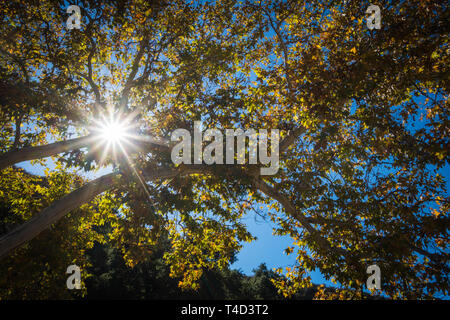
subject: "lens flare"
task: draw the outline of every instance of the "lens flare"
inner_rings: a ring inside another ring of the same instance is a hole
[[[90,130],[93,134],[94,141],[96,141],[92,149],[95,152],[100,154],[99,163],[103,164],[106,159],[109,158],[116,162],[118,156],[117,152],[125,153],[133,149],[134,144],[133,143],[136,139],[135,128],[136,130],[136,123],[131,115],[125,116],[117,112],[115,113],[111,111],[108,115],[102,117],[97,119],[92,119]]]
[[[100,133],[101,137],[105,140],[111,143],[119,143],[124,141],[127,135],[127,130],[126,126],[118,121],[109,121],[101,125]]]

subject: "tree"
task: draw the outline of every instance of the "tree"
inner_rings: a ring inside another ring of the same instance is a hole
[[[112,248],[106,243],[102,244],[96,243],[93,248],[86,252],[91,265],[88,270],[91,275],[86,281],[86,299],[225,299],[284,299],[271,280],[283,277],[269,271],[263,263],[254,271],[254,275],[248,276],[237,270],[231,270],[227,267],[222,270],[216,269],[208,270],[200,277],[198,290],[183,290],[178,287],[178,279],[169,277],[170,269],[164,262],[163,255],[170,246],[154,252],[148,261],[142,262],[131,268],[126,265],[119,251]],[[317,287],[311,287],[296,294],[293,299],[313,299]]]
[[[161,234],[167,233],[172,246],[165,256],[174,277],[182,276],[181,288],[196,288],[205,269],[224,268],[244,241],[253,240],[240,219],[256,204],[267,205],[270,218],[279,226],[276,233],[290,235],[295,243],[285,251],[297,253],[297,266],[285,271],[288,281],[275,282],[287,297],[312,284],[307,271],[317,269],[349,290],[360,290],[365,286],[367,265],[376,264],[382,269],[382,291],[393,298],[429,298],[448,293],[448,199],[444,177],[437,172],[448,163],[448,13],[441,1],[377,1],[382,11],[382,29],[369,31],[364,14],[369,1],[271,1],[243,2],[224,0],[209,4],[157,1],[118,1],[105,4],[81,1],[82,29],[65,29],[66,9],[63,1],[44,1],[28,4],[13,0],[1,7],[1,96],[2,150],[0,166],[4,170],[15,163],[54,156],[62,167],[92,170],[112,164],[114,171],[73,189],[0,239],[0,257],[6,256],[66,215],[104,192],[122,201],[118,213],[127,223],[115,233],[115,241],[123,244],[123,253],[128,266],[140,262]],[[279,172],[273,176],[260,176],[259,165],[175,165],[170,157],[173,144],[168,142],[169,134],[180,127],[193,131],[193,122],[201,119],[205,128],[282,128]],[[96,128],[107,122],[105,115],[133,132],[132,136],[109,147]]]
[[[71,298],[70,292],[65,286],[67,277],[66,270],[69,265],[76,264],[81,268],[83,278],[88,277],[86,272],[89,262],[85,253],[96,242],[103,243],[109,234],[97,233],[93,226],[102,224],[102,221],[110,221],[115,215],[111,206],[107,205],[107,196],[92,202],[90,206],[84,205],[68,214],[38,236],[3,259],[0,268],[0,299],[64,299]],[[83,184],[83,179],[77,175],[62,171],[49,172],[46,177],[32,175],[21,169],[13,167],[3,170],[0,174],[0,181],[2,188],[0,206],[0,222],[1,228],[0,235],[4,234],[26,221],[34,214],[66,193],[70,192],[71,186],[76,188]],[[76,290],[75,295],[81,296],[86,293],[86,289],[83,285],[83,290]]]

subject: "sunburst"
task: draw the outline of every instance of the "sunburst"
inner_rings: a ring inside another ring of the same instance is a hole
[[[97,141],[94,147],[95,150],[100,150],[101,154],[100,159],[100,164],[103,164],[108,156],[112,156],[113,161],[117,160],[118,152],[125,160],[136,176],[139,182],[150,199],[150,194],[143,178],[137,169],[136,171],[134,162],[129,154],[130,150],[137,150],[136,145],[132,142],[141,141],[153,141],[153,139],[140,136],[136,134],[137,124],[135,120],[135,114],[124,115],[110,111],[108,116],[104,117],[100,120],[97,119],[92,121],[91,131],[94,133],[94,137]]]
[[[136,124],[133,115],[124,116],[118,112],[114,112],[110,110],[108,115],[104,116],[99,119],[93,119],[90,129],[96,142],[94,146],[95,151],[101,152],[100,160],[100,164],[103,164],[108,156],[112,156],[116,160],[118,151],[122,153],[127,157],[126,151],[134,146],[133,145],[132,141],[137,139],[136,130]]]

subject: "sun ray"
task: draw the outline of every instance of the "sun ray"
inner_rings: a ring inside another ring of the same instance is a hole
[[[154,207],[153,199],[152,201],[151,196],[151,195],[145,182],[143,178],[140,173],[136,170],[135,166],[131,160],[123,146],[119,143],[118,145],[121,149],[124,156],[130,168],[131,168],[138,179],[148,197],[148,198]]]
[[[98,143],[93,146],[94,150],[103,147],[103,150],[100,159],[100,164],[103,164],[108,156],[111,156],[114,162],[118,162],[118,153],[120,153],[124,158],[134,174],[137,178],[139,183],[147,195],[152,205],[154,205],[149,191],[144,179],[135,166],[126,149],[136,149],[137,145],[132,141],[143,142],[151,142],[155,144],[168,146],[168,142],[163,140],[159,140],[149,136],[139,136],[132,133],[137,125],[133,122],[136,117],[135,112],[124,116],[120,113],[109,112],[107,116],[103,115],[101,119],[93,119],[92,131],[94,131],[98,139]]]

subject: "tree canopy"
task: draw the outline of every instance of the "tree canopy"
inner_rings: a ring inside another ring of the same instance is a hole
[[[39,242],[51,227],[53,245],[66,260],[84,261],[82,251],[93,246],[94,241],[111,243],[119,249],[128,267],[149,259],[162,238],[170,240],[170,247],[163,256],[172,277],[180,278],[180,288],[199,289],[199,280],[207,270],[225,269],[244,242],[254,240],[242,219],[255,211],[268,216],[277,226],[274,234],[291,236],[293,243],[285,252],[296,255],[296,265],[276,272],[285,275],[272,281],[286,298],[311,285],[309,271],[316,270],[351,292],[365,289],[368,265],[376,264],[381,268],[382,292],[391,298],[430,298],[448,294],[449,198],[442,170],[448,169],[449,131],[448,91],[449,87],[448,8],[441,0],[376,1],[382,16],[381,29],[370,30],[365,23],[369,1],[244,1],[222,0],[211,2],[183,1],[76,1],[81,10],[81,28],[67,29],[66,1],[12,1],[0,6],[0,153],[0,168],[3,235],[0,239],[1,264],[13,274],[15,265],[27,260],[26,250],[39,250]],[[260,176],[260,164],[174,164],[171,159],[170,133],[179,128],[194,131],[194,121],[202,121],[204,128],[280,129],[279,170],[274,176]],[[110,141],[100,132],[108,121],[117,121],[127,128],[128,136],[120,141]],[[12,166],[25,161],[47,165],[46,177],[37,178]],[[107,167],[111,172],[88,181],[75,172],[92,172]],[[72,228],[71,237],[58,242],[57,233]],[[106,224],[112,227],[104,238],[94,228]],[[55,165],[42,161],[51,156]]]

